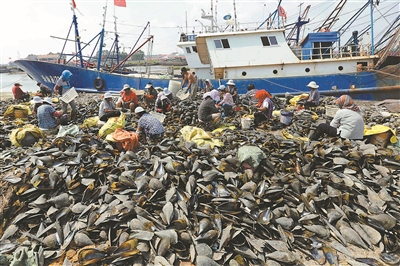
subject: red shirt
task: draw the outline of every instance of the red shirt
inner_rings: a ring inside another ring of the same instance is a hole
[[[24,94],[25,96],[25,92],[23,92],[21,88],[19,87],[21,86],[15,86],[12,88],[12,92],[13,94],[15,99],[20,99]]]
[[[138,104],[138,100],[137,96],[135,92],[131,90],[129,92],[131,93],[126,93],[125,89],[124,91],[121,92],[121,95],[123,102],[128,102],[133,101],[136,105]]]

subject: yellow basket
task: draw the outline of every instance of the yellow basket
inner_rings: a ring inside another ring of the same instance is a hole
[[[23,110],[18,109],[14,109],[14,118],[26,118],[26,116]]]

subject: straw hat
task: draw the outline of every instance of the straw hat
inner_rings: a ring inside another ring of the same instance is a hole
[[[315,84],[317,83],[313,81],[311,81],[307,86],[311,88],[315,88],[313,89],[319,88],[319,85]]]
[[[227,80],[229,81],[225,84],[229,85],[233,85],[234,87],[235,84],[231,78],[230,80]]]

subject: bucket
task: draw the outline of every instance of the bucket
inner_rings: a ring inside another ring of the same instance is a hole
[[[241,118],[241,123],[242,129],[250,129],[252,121],[252,119],[247,117],[243,118]]]
[[[372,135],[369,137],[369,141],[372,145],[373,144],[378,147],[385,147],[388,145],[389,141],[392,136],[392,133],[389,129],[388,131],[378,134]]]
[[[280,120],[281,123],[286,125],[290,125],[293,117],[294,112],[293,114],[293,112],[281,111]]]
[[[14,118],[24,118],[26,117],[24,111],[19,109],[14,109]]]
[[[174,98],[179,90],[180,90],[181,86],[181,82],[179,81],[174,80],[170,80],[169,83],[168,90],[171,91],[171,92],[174,96]]]
[[[148,112],[152,115],[158,120],[159,120],[162,124],[165,118],[167,116],[165,115],[164,114],[152,111],[150,112]]]

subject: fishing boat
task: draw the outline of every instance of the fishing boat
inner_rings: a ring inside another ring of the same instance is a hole
[[[188,47],[196,51],[199,61],[192,66],[198,72],[197,68],[200,62],[204,69],[208,67],[207,71],[212,74],[212,82],[214,87],[225,83],[230,79],[234,80],[240,94],[245,93],[248,84],[253,83],[257,89],[265,89],[278,96],[286,93],[299,94],[310,90],[306,86],[311,80],[320,85],[320,91],[322,95],[333,95],[350,94],[354,99],[373,100],[381,100],[391,98],[400,98],[400,59],[398,55],[400,38],[400,14],[395,20],[378,42],[374,43],[373,34],[374,19],[362,32],[354,31],[350,40],[343,44],[341,37],[344,27],[349,27],[363,11],[370,7],[372,13],[374,2],[369,0],[350,21],[334,31],[332,27],[347,0],[342,0],[331,14],[321,26],[300,41],[298,33],[296,39],[290,39],[294,34],[287,34],[287,28],[274,26],[272,22],[275,18],[279,19],[280,1],[275,12],[264,21],[269,23],[270,27],[262,28],[263,24],[252,30],[220,31],[213,31],[200,33],[195,36],[191,35],[185,46],[180,39],[180,45],[186,53]],[[359,41],[362,35],[366,34],[371,31],[371,44],[364,45]],[[308,23],[300,16],[292,32],[300,32],[301,26]],[[191,61],[187,60],[191,69]],[[193,37],[196,45],[193,44]]]
[[[115,34],[113,43],[108,54],[103,54],[104,41],[105,37],[105,22],[107,7],[105,5],[103,17],[104,17],[102,30],[89,42],[83,43],[79,34],[77,19],[75,8],[71,3],[71,9],[73,12],[73,18],[69,32],[57,62],[51,62],[23,59],[14,61],[16,64],[35,80],[44,84],[52,88],[64,70],[69,70],[73,75],[70,82],[77,92],[110,92],[119,93],[125,84],[129,84],[131,87],[139,90],[144,88],[149,81],[156,87],[174,87],[175,91],[177,86],[180,88],[181,80],[170,75],[154,75],[148,71],[145,73],[138,73],[134,71],[129,71],[123,67],[125,62],[145,45],[152,42],[153,36],[149,35],[144,42],[137,47],[133,46],[131,51],[126,58],[120,61],[119,43],[119,36],[115,25]],[[70,54],[64,53],[67,42],[72,39],[75,41],[76,52]],[[147,23],[139,37],[140,39],[148,27],[149,23]],[[84,56],[87,54],[95,55],[97,52],[97,56]],[[92,43],[92,49],[88,52],[89,47]],[[69,39],[70,34],[75,36]]]

